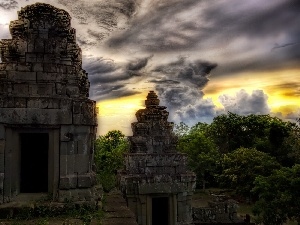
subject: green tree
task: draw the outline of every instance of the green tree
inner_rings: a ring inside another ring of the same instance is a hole
[[[258,150],[269,154],[275,157],[282,166],[290,166],[294,165],[295,161],[289,154],[291,150],[290,146],[286,144],[286,140],[292,133],[296,124],[289,122],[285,122],[276,117],[272,117],[269,115],[254,115],[242,116],[229,112],[226,114],[215,117],[213,121],[207,129],[207,133],[214,141],[220,153],[229,153],[240,147],[249,148],[254,148]]]
[[[265,153],[259,151],[255,149],[250,149],[241,147],[230,153],[224,154],[220,161],[220,165],[222,169],[221,175],[219,176],[220,182],[223,187],[235,189],[236,193],[244,196],[251,197],[251,191],[254,186],[253,182],[258,175],[262,175],[267,176],[271,174],[274,169],[280,168],[279,164],[274,157],[272,157]]]
[[[286,168],[284,167],[278,170],[276,170],[269,176],[259,176],[255,179],[254,186],[252,192],[259,196],[259,200],[255,204],[253,209],[253,213],[261,218],[264,225],[280,225],[287,221],[287,219],[294,220],[300,224],[300,165],[296,164],[291,168]]]
[[[181,137],[188,134],[190,130],[190,127],[186,124],[183,122],[178,123],[180,124],[175,124],[174,128],[174,132],[177,137]]]
[[[95,159],[94,159],[96,166],[97,173],[101,184],[102,184],[105,191],[108,191],[113,188],[116,184],[116,174],[118,169],[122,168],[124,159],[123,154],[128,151],[129,147],[129,143],[126,137],[121,131],[117,130],[111,130],[106,135],[100,136],[96,139],[95,146]]]
[[[192,127],[189,132],[179,137],[179,139],[177,147],[178,151],[182,152],[187,154],[188,158],[188,164],[191,170],[195,172],[197,176],[197,180],[202,182],[202,187],[205,188],[206,182],[214,183],[214,175],[216,167],[216,163],[219,159],[220,155],[215,146],[212,140],[208,138],[205,134],[205,130],[208,124],[199,123]]]
[[[216,144],[218,148],[221,153],[226,153],[231,152],[240,147],[252,148],[258,140],[256,139],[263,137],[265,140],[265,130],[268,125],[269,115],[256,115],[242,116],[229,112],[227,114],[223,114],[215,117],[209,128],[209,134]]]

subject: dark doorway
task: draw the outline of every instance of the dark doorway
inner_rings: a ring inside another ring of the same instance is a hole
[[[152,225],[168,225],[169,223],[169,201],[168,197],[155,197],[153,198],[152,199]]]
[[[48,153],[49,137],[48,133],[20,133],[21,145],[21,170],[20,193],[31,193],[48,192]]]

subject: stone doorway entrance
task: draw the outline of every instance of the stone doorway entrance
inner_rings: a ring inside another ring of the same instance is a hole
[[[21,155],[20,176],[20,193],[31,193],[48,192],[48,161],[49,139],[49,133],[20,133],[20,150]]]
[[[152,225],[169,225],[169,198],[167,197],[153,197],[152,200]]]

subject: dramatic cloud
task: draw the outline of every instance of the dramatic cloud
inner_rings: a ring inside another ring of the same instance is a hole
[[[83,47],[87,49],[93,46],[97,46],[104,39],[108,37],[114,30],[119,29],[123,29],[127,27],[127,22],[134,14],[138,6],[138,1],[132,0],[128,0],[124,1],[120,0],[92,0],[88,1],[80,0],[75,1],[73,0],[57,0],[58,5],[66,8],[73,18],[77,24],[80,29],[78,29],[78,36]]]
[[[143,78],[145,72],[143,70],[147,65],[148,61],[150,57],[135,59],[135,61],[131,60],[126,63],[117,63],[110,59],[99,58],[91,57],[84,57],[83,66],[89,74],[89,79],[91,84],[90,93],[91,98],[95,100],[114,98],[127,96],[136,94],[141,92],[132,89],[128,87],[128,84],[133,84],[139,80]]]
[[[167,106],[170,113],[170,120],[178,123],[182,121],[186,122],[187,124],[191,125],[198,121],[207,122],[211,122],[214,116],[216,116],[216,108],[212,100],[208,99],[203,99],[203,92],[185,85],[169,86],[166,87],[162,85],[157,85],[156,89],[158,92],[163,105]]]
[[[170,113],[170,119],[177,122],[184,121],[188,121],[192,123],[199,120],[207,122],[211,122],[212,119],[216,114],[214,109],[215,107],[212,101],[203,99],[204,93],[201,91],[209,81],[208,76],[211,70],[215,68],[217,65],[213,63],[206,62],[199,60],[192,61],[180,56],[180,58],[176,61],[165,64],[159,65],[152,71],[155,78],[149,81],[155,83],[155,88],[158,93],[163,105],[167,106]]]
[[[198,0],[184,0],[186,1],[175,0],[161,1],[155,0],[153,1],[144,1],[139,10],[135,18],[130,22],[130,27],[123,32],[118,33],[112,38],[108,40],[108,45],[116,48],[127,46],[136,48],[137,47],[146,51],[159,52],[163,52],[172,50],[189,49],[198,44],[199,39],[197,34],[200,27],[201,27],[200,22],[197,17],[198,13],[202,11]],[[189,10],[190,16],[188,17],[184,17]],[[195,10],[196,7],[199,10]]]
[[[226,94],[219,96],[219,100],[224,107],[225,112],[229,112],[228,111],[242,115],[257,114],[268,114],[270,113],[270,109],[267,102],[268,98],[268,96],[261,90],[255,90],[251,93],[253,94],[249,94],[244,90],[243,89],[238,92],[237,92],[235,96],[228,95]]]
[[[183,57],[179,57],[178,61],[171,62],[167,64],[159,65],[154,69],[152,71],[156,79],[149,81],[159,84],[165,83],[170,85],[175,84],[179,82],[193,87],[202,89],[209,81],[208,76],[211,70],[215,68],[218,64],[203,61],[199,60],[191,61]]]
[[[299,15],[300,7],[299,1],[291,0],[284,1],[280,0],[276,0],[266,3],[257,0],[247,1],[234,0],[222,1],[198,1],[194,0],[182,1],[170,0],[160,4],[156,0],[154,3],[142,4],[137,13],[134,19],[130,21],[130,27],[123,31],[115,32],[107,42],[107,45],[111,48],[140,49],[140,51],[151,52],[157,54],[163,53],[171,54],[176,51],[191,52],[195,57],[199,57],[200,54],[206,56],[210,60],[214,57],[220,66],[214,76],[222,76],[243,71],[266,70],[273,68],[281,68],[292,65],[297,67],[300,57],[300,53],[297,48],[300,42],[300,27],[299,29],[300,17]],[[143,8],[147,7],[148,11],[144,13]],[[282,46],[282,48],[273,48],[277,46]]]
[[[5,10],[9,10],[16,9],[18,6],[18,2],[14,0],[2,0],[2,2],[0,2],[0,8],[4,9]]]

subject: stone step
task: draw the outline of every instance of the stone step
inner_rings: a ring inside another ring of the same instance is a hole
[[[138,225],[134,214],[127,206],[125,199],[122,196],[121,192],[115,189],[106,195],[105,199],[106,199],[104,204],[103,209],[105,213],[105,218],[101,221],[103,225]]]

